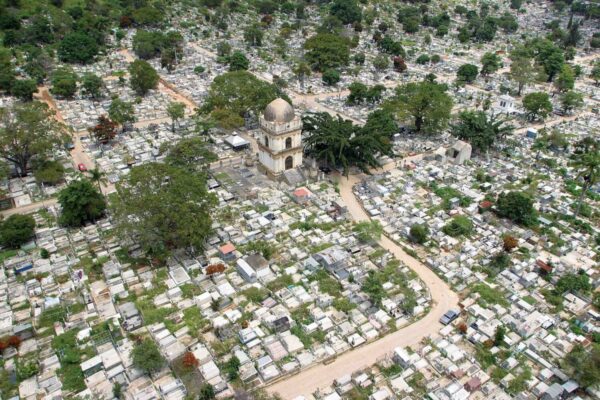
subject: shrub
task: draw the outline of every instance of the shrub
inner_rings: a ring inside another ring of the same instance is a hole
[[[469,218],[465,216],[461,215],[457,215],[452,218],[453,219],[442,228],[443,232],[452,237],[466,236],[470,235],[473,229],[473,225]]]
[[[413,224],[410,229],[410,238],[413,242],[421,244],[425,243],[427,240],[429,232],[427,225],[421,224]]]
[[[13,214],[0,224],[0,244],[5,247],[17,248],[31,240],[34,234],[35,225],[35,221],[33,217],[29,215]]]

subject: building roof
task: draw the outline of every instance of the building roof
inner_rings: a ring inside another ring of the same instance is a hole
[[[236,250],[235,246],[231,243],[227,243],[219,248],[219,251],[223,254],[228,254],[235,251]]]
[[[294,119],[295,115],[294,109],[292,107],[288,102],[278,97],[266,106],[263,116],[266,121],[273,122],[278,122],[283,123],[292,121]]]

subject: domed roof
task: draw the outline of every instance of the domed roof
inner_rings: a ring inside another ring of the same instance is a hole
[[[294,119],[295,115],[294,109],[292,107],[288,102],[281,98],[277,98],[267,105],[264,112],[263,116],[266,121],[283,123],[292,121]]]

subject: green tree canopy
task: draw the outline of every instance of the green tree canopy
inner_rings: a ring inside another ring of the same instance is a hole
[[[91,63],[98,52],[99,49],[98,44],[93,38],[82,32],[73,32],[66,35],[59,44],[58,49],[58,56],[62,62],[84,64]]]
[[[600,181],[600,139],[589,136],[580,140],[575,144],[575,148],[572,156],[571,165],[576,169],[577,173],[576,179],[582,183],[582,189],[578,201],[578,205],[575,214],[576,218],[578,216],[585,197],[590,189]]]
[[[569,354],[567,354],[563,361],[563,364],[566,370],[582,387],[597,387],[600,383],[600,346],[592,343],[591,348],[587,349],[577,343],[573,348]]]
[[[429,229],[427,225],[423,224],[413,224],[410,229],[410,239],[414,242],[420,244],[422,244],[426,242],[428,238],[429,233]]]
[[[569,113],[578,108],[582,107],[584,104],[583,94],[574,90],[570,90],[562,94],[561,99],[561,104],[565,112]]]
[[[487,52],[482,56],[481,61],[482,65],[481,70],[481,75],[487,75],[495,72],[500,69],[502,65],[501,58],[496,54],[491,52]]]
[[[534,120],[539,118],[544,119],[552,112],[553,108],[548,94],[543,92],[534,92],[526,95],[523,99],[523,106],[527,113],[527,115],[530,120]]]
[[[229,70],[231,71],[248,70],[250,62],[246,56],[240,51],[235,51],[229,58]]]
[[[334,16],[340,20],[344,24],[351,24],[356,22],[360,22],[362,18],[362,11],[359,5],[356,0],[334,0],[331,6],[330,10],[330,14]]]
[[[54,113],[43,103],[35,101],[21,104],[16,103],[10,109],[0,108],[0,157],[13,164],[21,176],[25,176],[31,159],[36,156],[42,156],[46,154],[56,145],[60,142],[61,125],[54,118]]]
[[[516,223],[526,226],[534,226],[537,222],[537,213],[533,206],[533,201],[530,196],[522,192],[511,191],[513,192],[508,192],[500,193],[496,202],[496,212],[500,217],[507,218]]]
[[[63,67],[54,71],[51,76],[51,83],[52,85],[51,92],[56,95],[67,98],[71,98],[76,93],[77,89],[77,85],[78,77],[76,73],[72,69],[68,67]]]
[[[147,374],[160,371],[166,365],[166,361],[154,341],[150,339],[145,339],[136,343],[132,351],[132,360],[134,367],[142,371]]]
[[[322,72],[330,68],[334,69],[348,65],[350,56],[349,43],[348,39],[338,35],[329,33],[319,33],[305,41],[304,47],[306,51],[305,56],[308,62],[312,65],[314,69]]]
[[[58,201],[61,207],[61,214],[59,220],[62,225],[69,226],[81,226],[88,222],[92,222],[104,215],[106,208],[106,202],[103,196],[93,184],[88,179],[81,179],[72,182],[65,188],[60,191],[58,195]]]
[[[133,104],[129,102],[124,101],[117,97],[112,100],[108,112],[109,118],[113,121],[121,125],[128,123],[132,123],[136,121],[135,110]]]
[[[204,176],[200,174],[193,174],[188,171],[163,163],[149,163],[132,168],[127,177],[117,184],[117,196],[113,204],[114,216],[119,231],[124,235],[135,238],[146,252],[160,256],[168,254],[172,249],[185,248],[202,249],[206,239],[211,232],[211,217],[216,201],[214,195],[208,192]]]
[[[29,241],[34,237],[35,221],[31,215],[13,214],[0,223],[0,243],[3,247],[14,248],[18,248]]]
[[[463,111],[459,113],[458,119],[458,123],[451,126],[451,134],[460,139],[469,142],[473,148],[479,151],[485,151],[489,150],[496,140],[507,136],[511,134],[514,128],[512,125],[506,125],[504,120],[499,120],[494,116],[490,117],[483,111],[472,111]]]
[[[380,166],[378,156],[388,155],[392,153],[391,137],[396,130],[395,123],[390,113],[383,111],[377,111],[369,115],[367,122],[363,127],[356,126],[350,120],[343,120],[339,115],[336,119],[327,113],[311,113],[303,117],[303,131],[306,136],[305,142],[305,151],[319,161],[331,166],[342,168],[344,175],[348,176],[350,167],[354,166],[365,172]]]
[[[130,76],[130,83],[131,87],[138,95],[143,96],[147,94],[152,89],[156,89],[159,81],[159,76],[155,69],[147,62],[143,60],[136,60],[129,65],[128,69]]]
[[[395,96],[388,101],[385,107],[396,114],[400,121],[411,121],[416,131],[428,134],[436,134],[440,133],[445,129],[449,122],[453,104],[451,97],[446,92],[446,85],[428,81],[413,82],[402,85],[396,88]]]
[[[167,113],[172,121],[172,132],[175,132],[175,126],[178,120],[184,118],[185,114],[185,104],[180,102],[170,102],[167,107]]]
[[[195,136],[183,139],[173,144],[167,142],[161,146],[161,153],[166,153],[165,162],[171,166],[180,168],[185,170],[198,172],[206,170],[210,163],[218,160],[217,156],[207,148],[207,143],[203,138]]]
[[[470,83],[474,82],[478,75],[478,69],[476,65],[470,64],[463,64],[458,68],[457,73],[457,83],[461,84]]]
[[[94,99],[100,98],[102,96],[102,92],[104,88],[104,83],[102,78],[92,73],[85,73],[82,78],[82,83],[83,93],[90,97]]]
[[[276,86],[260,80],[250,73],[246,71],[231,71],[216,77],[211,84],[208,95],[201,109],[202,113],[208,113],[217,114],[220,110],[239,117],[243,117],[247,112],[251,112],[255,115],[262,113],[268,104],[275,99],[280,97],[291,103],[290,99]]]

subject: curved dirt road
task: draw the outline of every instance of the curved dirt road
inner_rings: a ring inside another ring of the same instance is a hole
[[[278,393],[285,399],[292,399],[298,396],[308,396],[320,389],[330,386],[335,379],[372,365],[376,363],[380,358],[391,353],[395,347],[413,346],[419,343],[423,338],[435,336],[441,327],[439,319],[448,309],[457,307],[459,299],[449,286],[427,267],[407,254],[398,245],[383,235],[378,243],[417,273],[419,277],[427,286],[432,296],[432,306],[430,312],[420,320],[380,339],[339,356],[335,361],[327,365],[317,364],[313,367],[267,387],[267,391],[271,393]],[[340,194],[354,220],[358,221],[369,219],[358,200],[354,195],[352,189],[355,184],[361,181],[362,175],[340,179]],[[386,169],[395,168],[393,163],[386,165]]]

